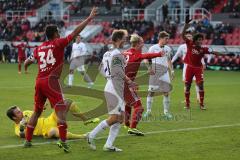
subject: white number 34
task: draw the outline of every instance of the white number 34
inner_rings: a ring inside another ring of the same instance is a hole
[[[46,57],[45,59],[45,54],[47,53],[43,52],[38,52],[38,54],[40,57],[40,62],[43,64],[40,64],[40,69],[42,69],[46,67],[48,63],[49,64],[54,65],[56,61],[56,60],[53,56],[52,50],[50,48],[50,51],[49,49]]]

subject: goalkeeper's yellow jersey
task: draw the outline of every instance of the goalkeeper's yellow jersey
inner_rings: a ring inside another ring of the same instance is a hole
[[[48,133],[51,128],[56,127],[57,127],[57,118],[55,112],[53,112],[49,117],[45,118],[41,116],[42,117],[39,117],[37,124],[34,130],[33,135],[37,136],[41,136],[48,137]],[[24,118],[26,122],[28,122],[30,118],[33,113],[33,111],[27,110],[25,111],[23,111],[23,118]],[[20,126],[19,124],[15,124],[15,134],[18,136],[20,136]],[[26,129],[25,130],[26,132]]]

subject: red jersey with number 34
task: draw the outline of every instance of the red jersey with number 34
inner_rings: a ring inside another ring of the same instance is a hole
[[[64,48],[72,41],[73,37],[71,34],[64,38],[58,38],[54,40],[50,41],[47,41],[43,43],[34,50],[34,58],[37,60],[38,64],[38,69],[39,69],[37,78],[45,78],[51,76],[49,75],[55,76],[58,78],[60,77],[62,69],[64,57]]]
[[[187,51],[186,55],[184,59],[184,63],[185,63],[191,66],[196,67],[202,67],[202,63],[201,61],[204,56],[204,54],[209,54],[212,52],[208,49],[210,48],[204,47],[196,47],[193,42],[194,41],[188,40],[186,40],[187,50]]]

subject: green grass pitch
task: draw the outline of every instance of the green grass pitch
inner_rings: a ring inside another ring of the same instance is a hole
[[[205,71],[205,100],[207,111],[201,111],[196,102],[194,89],[192,86],[191,99],[191,103],[192,109],[190,113],[183,109],[184,105],[182,102],[184,100],[183,91],[183,84],[181,80],[182,75],[182,70],[176,70],[176,74],[173,83],[174,89],[171,94],[171,111],[177,117],[173,120],[169,121],[161,119],[157,113],[162,113],[162,97],[155,97],[153,104],[153,111],[157,117],[150,120],[141,122],[138,128],[147,133],[145,137],[128,136],[125,129],[121,128],[120,136],[116,140],[115,145],[123,149],[123,153],[107,153],[102,151],[108,131],[99,135],[100,139],[96,141],[97,145],[97,151],[90,151],[85,140],[81,140],[69,142],[71,146],[71,153],[66,154],[56,146],[55,141],[38,137],[33,139],[34,147],[25,149],[21,145],[25,140],[14,136],[14,124],[5,115],[6,109],[10,106],[15,104],[21,106],[22,109],[33,109],[33,101],[35,77],[37,70],[36,65],[31,66],[29,70],[30,74],[17,75],[17,65],[9,64],[0,64],[0,160],[27,159],[63,160],[78,159],[103,159],[142,160],[146,159],[167,160],[200,160],[204,159],[209,160],[238,160],[240,156],[240,73],[228,71]],[[97,105],[99,101],[92,98],[67,95],[65,96],[74,99],[83,110],[87,110],[93,106]],[[71,121],[69,124],[69,130],[74,133],[84,133],[89,131],[95,127],[95,125],[84,126],[81,122]],[[94,88],[102,89],[106,81],[102,77],[98,77]],[[80,79],[76,72],[74,83],[79,85]],[[43,115],[48,115],[52,110],[48,108]],[[146,98],[142,96],[143,104],[146,107]],[[107,115],[100,117],[102,120]]]

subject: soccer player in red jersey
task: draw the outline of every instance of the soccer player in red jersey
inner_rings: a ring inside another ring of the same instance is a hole
[[[16,47],[18,50],[18,73],[21,74],[21,64],[24,63],[25,59],[26,61],[25,49],[28,48],[35,48],[34,46],[30,46],[22,42],[23,43],[21,43],[17,45],[13,45],[15,44],[11,43],[12,47]],[[27,73],[27,69],[25,66],[25,73]]]
[[[141,61],[145,59],[150,59],[163,56],[164,53],[146,53],[142,54],[142,48],[144,44],[143,38],[136,34],[132,34],[130,40],[131,44],[131,48],[128,50],[124,52],[124,54],[127,60],[127,64],[125,69],[125,73],[127,77],[128,77],[133,81],[135,80]],[[141,99],[140,99],[135,91],[129,88],[129,87],[125,82],[124,89],[124,98],[126,103],[125,110],[125,124],[128,128],[128,133],[137,135],[142,136],[145,134],[136,128],[139,121],[141,120],[142,114],[144,110],[142,106]],[[131,116],[132,105],[134,109],[134,111],[132,117],[132,119]],[[130,125],[130,118],[131,118],[131,123]]]
[[[36,59],[38,63],[38,67],[39,71],[36,79],[35,92],[35,103],[34,112],[31,117],[27,125],[25,147],[29,147],[32,145],[31,142],[34,129],[36,125],[37,121],[43,110],[47,98],[50,101],[51,105],[54,109],[58,118],[58,126],[60,141],[59,139],[58,146],[64,149],[65,152],[69,152],[69,147],[66,141],[67,127],[66,118],[67,108],[64,102],[63,96],[59,82],[59,77],[60,77],[63,65],[64,53],[64,49],[85,27],[95,16],[97,13],[97,8],[93,7],[93,8],[88,18],[87,18],[77,26],[75,30],[71,34],[64,38],[60,38],[59,32],[58,31],[57,26],[53,26],[51,25],[46,27],[45,33],[48,41],[44,42],[34,50],[34,59]],[[29,59],[24,63],[26,67],[34,61]]]
[[[199,88],[200,104],[200,109],[205,110],[207,109],[204,105],[204,88],[203,83],[204,85],[203,72],[203,66],[201,62],[201,60],[204,56],[204,54],[212,54],[213,52],[209,47],[202,47],[203,40],[204,38],[202,34],[198,33],[193,35],[193,40],[188,39],[185,35],[186,35],[186,31],[189,27],[189,23],[192,21],[188,19],[190,18],[186,16],[186,20],[182,35],[182,36],[186,43],[187,47],[187,51],[186,55],[184,59],[184,63],[186,64],[185,85],[185,97],[186,109],[190,109],[190,101],[189,99],[190,95],[190,91],[192,80],[195,75],[196,79],[196,84],[197,84]],[[217,53],[218,52],[214,52],[215,53]]]

